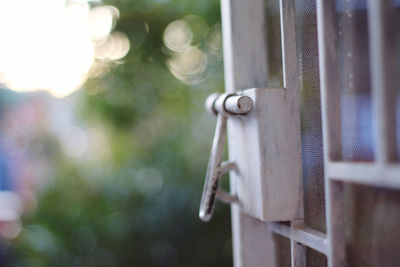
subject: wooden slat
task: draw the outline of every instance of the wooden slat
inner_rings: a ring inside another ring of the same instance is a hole
[[[295,171],[292,179],[299,179],[298,188],[298,197],[295,193],[293,197],[298,200],[298,206],[296,218],[292,223],[292,225],[304,224],[304,204],[302,178],[301,150],[300,146],[301,142],[300,127],[300,103],[298,79],[298,66],[297,51],[296,28],[295,2],[292,0],[280,0],[280,16],[282,44],[283,85],[286,90],[286,95],[285,100],[288,102],[293,114],[289,119],[281,118],[289,121],[289,122],[293,127],[287,129],[293,132],[291,137],[292,141],[288,142],[292,146],[291,151],[294,156],[291,161],[298,159],[298,163],[294,166],[290,165],[285,166],[288,168],[294,169],[298,168],[300,170]],[[306,259],[305,248],[303,245],[296,243],[295,236],[291,236],[291,263],[292,267],[306,267]]]
[[[268,228],[275,233],[279,234],[288,238],[292,239],[296,242],[300,243],[324,254],[327,254],[327,241],[326,234],[303,226],[295,227],[291,227],[287,225],[281,223],[275,222],[268,222]]]
[[[341,130],[340,107],[340,93],[339,88],[337,36],[335,26],[335,18],[334,1],[317,0],[317,20],[320,75],[321,101],[321,108],[323,128],[324,158],[325,161],[341,160]]]
[[[282,117],[281,119],[287,120],[292,127],[286,129],[292,131],[290,138],[291,147],[290,150],[293,156],[290,160],[298,162],[294,165],[286,164],[286,167],[295,169],[291,178],[291,179],[299,181],[298,186],[298,195],[294,195],[298,202],[298,206],[295,224],[303,224],[304,214],[304,203],[303,194],[302,173],[301,152],[300,113],[300,98],[298,74],[297,42],[296,37],[296,25],[295,2],[294,0],[280,0],[280,13],[282,53],[283,79],[283,84],[286,91],[285,99],[287,102],[292,115],[286,118]]]
[[[267,64],[266,60],[267,56],[265,30],[265,17],[264,0],[258,0],[246,1],[238,0],[221,0],[222,21],[223,35],[225,90],[231,92],[248,88],[265,88],[267,85]]]
[[[306,258],[306,247],[303,245],[299,243],[298,243],[293,239],[291,239],[291,267],[304,267],[308,266],[306,264],[307,259]]]
[[[265,17],[264,0],[254,0],[250,1],[236,0],[221,0],[223,40],[225,81],[225,87],[227,92],[233,92],[237,90],[248,88],[264,88],[267,84],[267,73],[265,29]],[[271,234],[270,233],[262,234],[262,231],[266,232],[263,222],[259,221],[244,214],[240,210],[238,206],[232,205],[232,231],[234,262],[234,266],[238,267],[253,266],[274,266],[274,262],[273,243],[272,238],[268,238]],[[228,131],[228,143],[230,152],[235,144]],[[235,181],[231,177],[231,192],[236,193]]]
[[[375,141],[376,160],[381,164],[396,160],[397,156],[396,133],[396,119],[395,115],[396,103],[396,91],[400,87],[399,78],[399,70],[397,66],[396,47],[393,37],[398,33],[396,27],[398,17],[395,16],[391,0],[369,0],[368,19],[370,50],[372,85],[373,104],[374,110],[374,118],[376,142]]]
[[[400,164],[390,164],[383,166],[375,163],[365,162],[330,162],[325,165],[325,172],[327,176],[331,179],[346,182],[355,183],[373,186],[384,187],[394,189],[400,189]]]
[[[329,227],[328,237],[329,242],[328,249],[328,267],[341,267],[346,266],[346,248],[345,244],[346,236],[344,210],[345,205],[344,200],[344,187],[343,183],[331,180],[326,182],[328,185],[328,190],[327,195],[329,198],[327,201],[327,208],[328,212],[327,216],[330,220],[328,221]]]
[[[335,12],[334,1],[317,0],[317,18],[318,40],[320,73],[321,105],[324,152],[324,165],[327,166],[328,162],[341,159],[341,145],[340,94],[338,80],[338,63],[337,36],[335,26]],[[339,208],[342,207],[341,199],[336,199],[341,191],[337,187],[331,188],[332,184],[329,180],[325,171],[325,188],[326,214],[328,246],[327,256],[328,260],[328,266],[332,267],[336,266],[340,266],[343,262],[345,242],[344,236],[337,232],[341,225],[337,220],[343,211]]]
[[[266,267],[264,266],[272,267],[276,266],[276,255],[275,251],[280,249],[276,247],[276,246],[270,230],[265,227],[266,222],[262,222],[254,218],[240,212],[239,206],[235,205],[232,208],[232,233],[233,249],[234,267],[243,267],[252,266],[256,267],[261,266]]]

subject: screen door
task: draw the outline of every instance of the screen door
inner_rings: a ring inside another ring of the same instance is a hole
[[[299,92],[299,109],[294,111],[299,113],[301,141],[302,175],[302,215],[294,221],[261,221],[244,213],[238,205],[232,203],[232,226],[234,261],[236,266],[400,266],[400,133],[400,0],[221,0],[224,45],[225,75],[226,90],[230,92],[252,88],[284,87],[287,80],[296,81]],[[235,140],[228,126],[228,140],[231,147]],[[232,191],[236,187],[231,180]]]

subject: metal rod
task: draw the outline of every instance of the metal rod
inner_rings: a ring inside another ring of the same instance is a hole
[[[222,162],[219,167],[218,170],[219,171],[221,176],[230,171],[234,171],[236,172],[238,171],[237,164],[235,162],[229,161],[224,161],[226,162]]]
[[[236,202],[238,202],[238,199],[236,195],[233,195],[225,191],[220,187],[219,187],[217,191],[217,198],[222,201],[222,202],[226,204],[230,204]]]
[[[218,114],[218,118],[211,152],[210,156],[206,175],[204,185],[200,206],[199,216],[202,220],[206,222],[210,220],[212,216],[214,210],[216,197],[218,186],[219,173],[218,169],[222,161],[223,156],[226,133],[226,121],[227,119],[220,114]]]

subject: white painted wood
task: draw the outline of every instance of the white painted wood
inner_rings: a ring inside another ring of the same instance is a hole
[[[229,138],[234,140],[234,145],[230,147],[230,160],[237,163],[238,169],[238,174],[231,174],[235,181],[236,191],[241,207],[244,212],[264,221],[286,221],[296,219],[302,203],[301,170],[300,145],[298,124],[299,114],[293,111],[293,103],[288,100],[290,97],[288,91],[282,88],[264,89],[259,88],[241,92],[253,99],[254,105],[253,110],[241,118],[237,117],[228,119],[229,131]]]
[[[267,82],[267,73],[265,27],[265,17],[264,0],[258,0],[247,1],[239,0],[221,0],[224,60],[225,88],[227,92],[232,92],[249,88],[261,88],[266,86]]]
[[[271,233],[262,222],[243,214],[242,211],[265,221],[274,220],[302,220],[303,210],[301,179],[301,169],[299,107],[297,80],[296,44],[294,22],[294,5],[292,0],[283,0],[282,5],[283,44],[284,62],[284,89],[256,89],[246,93],[254,99],[255,108],[244,118],[228,119],[228,137],[230,161],[237,162],[240,175],[231,174],[231,190],[233,194],[238,194],[240,206],[232,206],[232,229],[235,266],[274,266],[274,254],[267,251],[267,246],[272,244]],[[221,0],[223,32],[226,92],[231,92],[251,88],[264,88],[267,84],[267,70],[265,32],[265,17],[264,0],[245,1],[241,0]],[[294,253],[304,256],[304,250],[299,249]],[[264,236],[261,229],[267,232]],[[263,254],[259,249],[264,247]]]
[[[264,3],[260,0],[250,2],[237,0],[228,1],[222,0],[222,9],[224,44],[225,72],[226,90],[230,92],[246,88],[265,86],[267,69],[264,24]],[[298,205],[288,205],[296,208],[288,209],[284,206],[279,212],[279,205],[274,207],[271,201],[265,202],[268,197],[276,203],[287,190],[283,186],[280,194],[278,189],[270,194],[262,194],[266,187],[262,187],[262,177],[268,168],[262,169],[260,164],[265,158],[259,142],[264,141],[257,137],[259,133],[253,130],[251,134],[256,137],[255,139],[248,137],[245,151],[251,151],[250,146],[256,144],[258,155],[253,154],[243,159],[249,168],[247,173],[254,173],[258,179],[254,180],[247,178],[248,184],[233,177],[231,184],[232,192],[240,191],[244,201],[242,208],[248,212],[262,219],[277,218],[293,219]],[[267,243],[271,243],[272,239],[267,235],[260,237],[260,229],[265,229],[262,223],[241,213],[237,207],[232,209],[232,217],[234,256],[235,266],[264,266],[270,260],[269,266],[274,266],[273,253],[260,252],[258,248],[266,248]],[[239,141],[235,135],[240,133],[232,129],[240,122],[229,122],[229,148],[231,160],[239,156],[243,156],[243,150],[240,154],[233,152]],[[286,91],[278,89],[267,93],[283,102]],[[246,124],[252,124],[265,131],[264,125],[259,122],[250,120]],[[251,169],[251,164],[258,160],[258,168]],[[294,196],[297,196],[301,191],[298,184]],[[267,114],[271,116],[279,111],[269,108],[273,113]],[[265,203],[270,203],[271,210],[266,209]],[[253,115],[263,107],[259,105]],[[271,156],[275,153],[268,149]],[[289,103],[293,98],[289,94]],[[299,159],[295,159],[295,163],[300,163]],[[284,166],[281,161],[277,166]],[[245,168],[242,168],[241,173],[245,173]],[[283,200],[282,205],[289,204]],[[293,176],[297,184],[297,176]],[[248,140],[253,142],[247,145]],[[235,184],[242,182],[242,185]],[[276,147],[273,151],[277,152]],[[237,160],[237,163],[243,161]],[[245,137],[243,134],[241,139]]]
[[[300,120],[300,105],[298,79],[298,66],[296,40],[295,11],[294,0],[280,0],[280,13],[282,53],[282,57],[284,93],[282,102],[268,99],[264,106],[270,107],[278,114],[280,121],[275,121],[276,117],[269,119],[268,117],[264,118],[266,125],[265,131],[270,134],[264,137],[264,144],[266,152],[271,145],[277,145],[282,157],[265,157],[266,163],[276,160],[276,166],[270,165],[271,171],[276,172],[283,172],[278,175],[269,177],[268,168],[264,178],[274,182],[274,186],[286,182],[287,192],[292,192],[289,198],[282,200],[282,202],[287,201],[290,206],[288,209],[295,209],[296,214],[292,218],[294,224],[302,223],[304,215],[303,200],[302,172],[301,151]],[[282,167],[276,168],[279,162]],[[266,110],[266,114],[271,113]],[[281,113],[278,109],[282,109]],[[273,105],[277,106],[275,109]],[[301,254],[295,253],[299,256]]]
[[[324,164],[325,168],[331,161],[336,161],[341,159],[341,145],[340,94],[338,80],[338,59],[337,38],[335,26],[335,10],[334,1],[317,0],[317,21],[320,75],[321,101],[321,105],[324,154]],[[341,228],[342,232],[338,229],[344,225],[339,221],[343,211],[341,208],[343,199],[337,199],[341,194],[341,189],[338,184],[335,188],[331,188],[330,176],[325,171],[325,189],[326,223],[328,243],[327,257],[329,267],[338,266],[342,266],[344,261],[345,249],[345,239],[343,233],[344,228]]]
[[[306,267],[306,247],[302,244],[296,242],[295,240],[291,239],[291,267]]]
[[[288,117],[282,118],[289,121],[287,130],[293,131],[289,137],[291,141],[285,140],[288,147],[282,145],[283,153],[293,153],[291,165],[285,166],[294,172],[291,174],[288,173],[284,175],[291,175],[292,179],[289,180],[288,187],[297,187],[298,191],[294,193],[293,197],[289,202],[293,200],[297,201],[297,205],[296,214],[291,223],[292,228],[304,224],[304,206],[302,176],[301,148],[300,125],[300,103],[298,79],[298,68],[296,30],[296,25],[295,2],[292,0],[280,0],[280,19],[281,31],[283,78],[283,84],[287,94],[285,98],[287,106]],[[306,254],[305,245],[298,243],[292,235],[290,239],[291,245],[291,267],[306,267]]]
[[[398,76],[399,71],[396,65],[398,60],[395,54],[396,47],[392,44],[395,27],[397,18],[394,13],[394,9],[390,0],[369,0],[368,25],[369,31],[372,89],[374,114],[375,134],[376,138],[375,147],[376,159],[378,163],[383,164],[393,161],[397,158],[396,131],[396,120],[395,116],[396,102],[396,92],[400,85]]]
[[[272,267],[276,266],[275,256],[276,246],[272,237],[272,233],[265,225],[265,223],[245,214],[240,212],[240,207],[236,205],[232,205],[232,235],[233,247],[234,267],[253,267],[264,266]]]
[[[327,187],[329,191],[325,193],[329,198],[327,202],[329,208],[327,212],[327,217],[330,219],[327,223],[329,226],[328,238],[329,242],[328,247],[328,267],[338,267],[347,266],[346,261],[346,237],[345,216],[344,187],[343,183],[331,180],[325,182],[329,185]]]
[[[221,0],[222,24],[224,59],[225,88],[227,92],[233,92],[241,89],[263,87],[267,85],[267,72],[265,30],[265,19],[264,0],[254,0],[250,1],[236,0]],[[239,205],[232,205],[232,232],[234,263],[234,267],[242,267],[275,266],[274,262],[274,258],[272,233],[265,228],[264,223],[248,216],[241,212]],[[237,142],[231,137],[232,131],[228,126],[228,140],[229,152]],[[235,178],[231,177],[230,185],[232,194],[236,192]]]
[[[293,227],[280,223],[276,222],[268,222],[268,228],[275,233],[279,234],[288,238],[292,239],[296,242],[303,244],[315,250],[321,252],[319,253],[327,254],[327,239],[326,234],[317,231],[303,226]]]
[[[239,118],[230,118],[228,122],[229,130],[229,149],[230,159],[238,165],[239,174],[231,174],[236,184],[234,191],[238,196],[242,210],[246,213],[264,221],[282,221],[302,218],[301,150],[299,104],[299,95],[297,83],[297,59],[294,20],[295,22],[294,5],[292,0],[282,0],[281,4],[284,81],[285,88],[261,89],[248,90],[241,92],[253,99],[254,105],[253,110],[243,117]],[[264,41],[259,41],[259,35],[263,36],[264,11],[262,3],[255,4],[256,1],[237,3],[233,0],[229,9],[234,18],[231,22],[232,27],[226,27],[232,31],[224,41],[231,39],[232,44],[228,50],[232,53],[230,62],[234,66],[227,66],[226,72],[232,71],[236,74],[227,74],[226,79],[235,78],[230,86],[239,86],[232,89],[244,89],[240,86],[259,83],[262,79],[266,84],[266,58],[259,53],[260,49],[265,53],[266,49]],[[248,43],[248,39],[257,41],[254,46]],[[255,70],[254,66],[262,66],[263,74],[259,69]],[[254,17],[257,13],[260,17],[259,21]],[[250,18],[241,18],[248,14]],[[249,34],[248,38],[242,37]],[[225,57],[230,56],[225,53]]]
[[[390,164],[383,166],[379,164],[368,162],[329,162],[325,167],[325,171],[326,175],[335,180],[340,181],[361,184],[373,186],[383,187],[395,189],[400,189],[400,164]]]
[[[317,21],[320,75],[321,101],[321,108],[323,128],[324,158],[325,162],[330,161],[336,161],[341,159],[341,130],[340,107],[340,93],[339,89],[338,62],[337,38],[335,26],[335,20],[334,1],[317,0]]]

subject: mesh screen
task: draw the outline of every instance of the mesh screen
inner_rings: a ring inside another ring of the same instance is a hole
[[[341,90],[341,125],[342,147],[342,159],[346,161],[371,161],[374,159],[373,144],[373,134],[371,92],[370,71],[369,45],[367,3],[367,0],[336,0],[337,22],[338,47],[339,53],[338,57],[340,86]]]
[[[400,266],[400,230],[399,226],[400,218],[400,194],[396,191],[381,188],[377,188],[357,185],[347,184],[345,187],[345,212],[347,261],[349,266],[362,267]]]
[[[279,1],[272,1],[266,0],[265,3],[266,20],[265,24],[266,36],[267,60],[267,87],[283,87],[282,57],[281,37],[280,20],[280,14]]]
[[[303,176],[304,198],[305,220],[306,225],[314,229],[321,231],[325,231],[325,212],[324,189],[323,152],[321,114],[320,98],[319,67],[317,33],[316,10],[316,0],[296,0],[296,25],[298,60],[299,82],[301,93],[301,124],[302,146]]]
[[[310,248],[306,247],[306,266],[309,267],[316,267],[327,266],[327,260],[326,256]]]
[[[398,0],[391,2],[393,3],[391,13],[390,21],[392,26],[390,30],[390,34],[394,44],[392,47],[393,51],[393,55],[396,59],[396,63],[395,68],[400,71],[400,1]],[[396,91],[397,98],[396,107],[396,130],[397,152],[397,160],[400,160],[400,77],[393,77],[396,81],[397,86]]]

